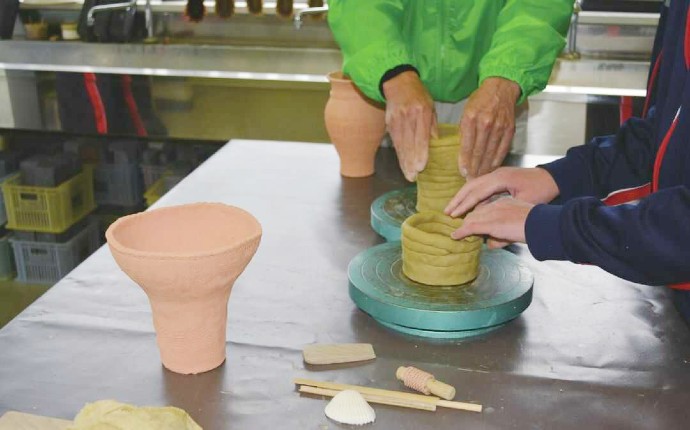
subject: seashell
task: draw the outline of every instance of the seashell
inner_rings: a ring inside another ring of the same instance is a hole
[[[327,417],[333,420],[344,424],[357,425],[362,425],[374,422],[376,417],[375,411],[366,401],[359,392],[352,390],[345,390],[335,395],[325,408],[325,413]]]

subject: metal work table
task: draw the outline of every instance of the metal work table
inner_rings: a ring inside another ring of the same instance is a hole
[[[457,400],[481,402],[486,409],[480,414],[448,410],[433,413],[376,406],[377,420],[372,428],[391,429],[453,428],[520,429],[644,428],[661,429],[687,428],[690,412],[690,333],[671,304],[668,289],[626,283],[595,268],[563,263],[536,263],[523,247],[515,247],[522,261],[535,275],[534,301],[524,314],[504,328],[486,336],[461,342],[439,343],[403,336],[385,329],[355,307],[348,297],[347,264],[356,253],[382,241],[369,227],[369,205],[376,196],[404,185],[391,149],[382,149],[375,178],[343,179],[338,175],[338,159],[331,145],[233,140],[157,203],[162,206],[201,201],[219,201],[243,207],[253,213],[263,225],[264,235],[258,253],[235,285],[229,304],[227,362],[216,370],[196,376],[176,375],[161,368],[148,303],[144,293],[118,270],[106,247],[100,250],[0,331],[0,412],[15,410],[69,419],[87,402],[109,398],[141,405],[175,405],[188,411],[205,429],[309,429],[342,428],[324,417],[325,400],[297,395],[291,381],[295,376],[401,390],[394,374],[398,365],[417,365],[458,388]],[[300,348],[312,342],[371,342],[379,358],[361,366],[304,367]]]

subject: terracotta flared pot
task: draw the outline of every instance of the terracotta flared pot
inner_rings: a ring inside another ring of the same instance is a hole
[[[203,203],[164,208],[123,217],[109,227],[106,234],[109,247],[119,267],[144,290],[150,301],[162,364],[171,371],[184,374],[195,374],[211,370],[222,364],[225,359],[227,304],[234,282],[243,271],[255,253],[262,234],[261,226],[253,216],[244,210],[223,204]]]
[[[374,174],[374,163],[377,150],[385,134],[385,112],[384,107],[365,97],[350,79],[344,77],[341,72],[332,72],[327,76],[331,84],[330,96],[325,109],[324,116],[326,128],[330,138],[336,149],[340,158],[340,174],[346,177],[365,177]]]
[[[442,124],[438,125],[438,138],[429,140],[429,155],[427,164],[424,170],[418,174],[417,181],[418,192],[417,197],[417,208],[418,212],[428,211],[442,212],[450,201],[464,184],[465,180],[460,174],[458,168],[458,160],[460,148],[460,137],[457,125]]]
[[[401,244],[402,248],[403,272],[407,277],[417,282],[432,286],[450,286],[468,283],[477,277],[482,240],[477,236],[472,236],[459,241],[454,240],[449,236],[453,231],[462,226],[463,220],[452,218],[437,212],[420,212],[408,218],[402,225]]]

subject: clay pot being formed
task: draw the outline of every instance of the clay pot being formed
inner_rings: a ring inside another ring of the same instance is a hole
[[[340,172],[343,177],[365,177],[373,174],[375,157],[386,130],[384,108],[362,94],[352,81],[344,76],[341,72],[332,72],[327,76],[331,84],[330,96],[324,112],[325,123],[329,136],[337,151],[340,158]]]
[[[424,170],[417,175],[417,208],[419,212],[426,211],[443,212],[446,206],[464,184],[465,180],[460,174],[458,168],[458,159],[460,147],[460,137],[457,125],[442,124],[438,125],[438,138],[429,140],[428,162]]]
[[[157,209],[120,218],[107,229],[106,236],[110,250],[120,268],[146,292],[150,302],[162,363],[169,370],[184,374],[195,374],[211,370],[221,365],[225,359],[227,304],[233,284],[254,255],[259,244],[262,232],[259,222],[249,213],[239,208],[217,203],[201,203]]]
[[[449,217],[441,213],[433,212],[422,212],[409,217],[402,225],[402,249],[403,273],[409,278],[416,282],[432,286],[448,286],[465,284],[475,279],[478,275],[479,259],[482,243],[480,236],[471,236],[458,242],[449,235],[463,224],[463,220]]]

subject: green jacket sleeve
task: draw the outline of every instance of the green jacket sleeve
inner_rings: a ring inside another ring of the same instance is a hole
[[[565,45],[565,39],[573,9],[574,0],[508,0],[499,15],[496,28],[489,51],[483,57],[479,66],[479,83],[490,77],[502,77],[518,83],[523,92],[519,104],[529,96],[545,88],[557,57]]]
[[[343,72],[350,77],[367,96],[381,102],[385,101],[379,89],[380,80],[387,71],[403,64],[412,64],[412,57],[401,35],[403,8],[407,0],[330,0],[328,19],[333,34],[343,53]]]

